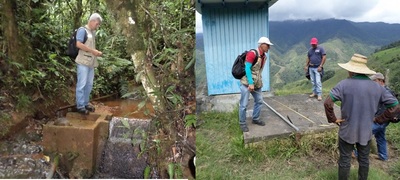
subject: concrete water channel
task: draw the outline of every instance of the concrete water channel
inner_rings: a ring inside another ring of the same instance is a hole
[[[141,111],[137,108],[141,100],[123,99],[98,101],[94,102],[96,111],[87,115],[83,115],[73,112],[65,112],[56,119],[26,119],[28,125],[8,138],[0,141],[0,178],[12,179],[17,178],[27,179],[60,178],[93,178],[97,179],[104,178],[110,179],[121,178],[143,178],[144,170],[147,165],[147,155],[140,150],[142,150],[145,137],[143,135],[149,126],[150,118],[145,112],[153,113],[152,107],[149,103]]]
[[[147,165],[147,158],[146,154],[141,152],[141,145],[145,140],[143,133],[147,131],[150,121],[149,117],[144,114],[145,108],[140,111],[136,108],[140,101],[125,100],[123,101],[107,101],[103,103],[103,108],[99,108],[94,112],[87,115],[83,115],[76,112],[68,112],[65,117],[61,117],[44,125],[43,130],[43,139],[42,143],[45,154],[52,154],[57,153],[59,156],[59,163],[68,173],[68,177],[73,178],[143,178],[143,174],[144,170]],[[151,113],[152,109],[145,109]],[[152,108],[148,103],[147,108]]]

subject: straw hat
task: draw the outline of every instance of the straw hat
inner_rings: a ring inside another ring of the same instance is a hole
[[[349,62],[345,63],[338,63],[339,66],[347,70],[348,71],[361,74],[376,74],[376,72],[371,70],[366,66],[367,62],[367,57],[364,56],[359,54],[354,54]]]

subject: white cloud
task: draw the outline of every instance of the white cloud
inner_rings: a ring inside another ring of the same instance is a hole
[[[334,0],[336,1],[328,0],[309,0],[305,1],[299,0],[278,0],[275,4],[270,7],[270,11],[269,13],[271,21],[304,19],[329,19],[327,18],[345,19],[358,22],[362,21],[369,22],[377,22],[400,23],[400,11],[396,8],[400,7],[400,1],[396,0]]]
[[[279,0],[269,8],[269,20],[274,21],[308,19],[316,20],[319,19],[328,19],[332,18],[339,19],[345,19],[356,22],[373,22],[400,23],[400,0],[306,0],[308,1],[300,0]],[[202,32],[201,14],[196,11],[196,32]]]

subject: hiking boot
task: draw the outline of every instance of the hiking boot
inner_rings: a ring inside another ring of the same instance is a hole
[[[87,109],[83,108],[79,109],[76,111],[81,114],[88,115],[89,113],[89,111]]]
[[[248,132],[249,130],[246,124],[241,124],[240,127],[243,132]]]
[[[311,98],[312,98],[318,95],[314,94],[313,92],[312,94],[308,96]]]
[[[322,96],[318,96],[317,100],[320,101],[322,100]]]
[[[90,105],[86,105],[85,108],[87,110],[91,112],[95,112],[95,108],[94,107]]]
[[[253,119],[252,123],[255,124],[262,126],[265,126],[265,122],[264,122],[260,120],[254,121]]]

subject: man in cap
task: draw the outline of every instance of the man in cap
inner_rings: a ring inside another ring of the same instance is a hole
[[[310,40],[311,47],[312,46],[308,51],[306,64],[304,68],[305,71],[308,71],[312,85],[312,93],[309,97],[313,98],[317,96],[318,101],[322,101],[322,84],[321,80],[322,76],[321,74],[323,70],[323,66],[325,62],[326,58],[326,54],[324,48],[320,46],[318,46],[318,39],[314,37]]]
[[[98,67],[97,57],[102,56],[102,52],[96,49],[95,42],[95,38],[96,30],[100,25],[102,21],[101,16],[97,13],[93,13],[89,18],[87,25],[83,28],[79,28],[77,32],[76,38],[77,40],[76,45],[79,49],[78,55],[75,60],[77,64],[77,74],[76,97],[76,104],[78,113],[87,114],[90,112],[94,112],[95,108],[89,104],[89,100],[90,94],[92,90],[94,77],[94,68]],[[84,42],[85,33],[87,34],[87,38],[86,42]]]
[[[338,179],[349,179],[350,165],[352,151],[355,144],[358,154],[358,158],[359,168],[358,173],[359,179],[368,179],[369,163],[370,143],[372,135],[372,122],[383,123],[393,118],[398,109],[398,101],[392,94],[383,87],[372,81],[367,75],[376,73],[367,67],[367,57],[359,54],[354,54],[349,62],[345,63],[338,63],[338,65],[348,71],[349,77],[339,82],[330,92],[324,103],[325,111],[329,123],[336,123],[339,127],[339,148],[340,156],[338,162]],[[333,108],[335,101],[341,101],[341,118],[336,118]],[[379,104],[385,105],[387,109],[380,116],[375,117]]]
[[[241,95],[239,107],[239,121],[240,127],[243,132],[248,132],[249,130],[247,126],[246,119],[246,112],[249,99],[249,94],[251,93],[254,99],[254,103],[255,103],[253,111],[252,119],[252,123],[257,125],[264,126],[266,123],[260,120],[260,114],[263,101],[261,91],[263,85],[262,80],[262,71],[264,67],[265,63],[267,59],[266,54],[270,48],[271,45],[273,45],[267,37],[261,37],[258,42],[258,47],[257,49],[258,53],[253,51],[249,51],[246,55],[245,69],[246,75],[242,77],[240,81],[241,83],[240,89],[241,91]],[[253,65],[253,61],[254,61],[258,61]],[[260,55],[256,58],[256,54]]]
[[[389,122],[386,122],[382,124],[379,124],[375,122],[374,121],[372,129],[372,133],[374,134],[376,140],[378,152],[378,157],[379,159],[384,161],[388,160],[387,147],[387,142],[385,136],[385,132],[386,128],[389,124]],[[380,73],[375,73],[377,74],[371,76],[370,79],[374,81],[383,87],[388,91],[395,97],[395,93],[389,88],[385,85],[385,77]],[[378,110],[375,114],[376,117],[382,114],[386,109],[386,108],[384,104],[379,104],[378,109]]]

